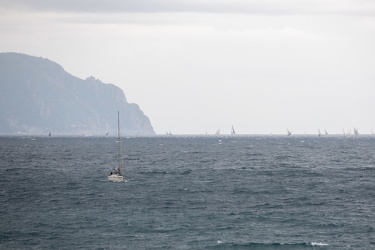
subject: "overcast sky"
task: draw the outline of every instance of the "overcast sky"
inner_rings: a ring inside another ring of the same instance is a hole
[[[160,134],[170,131],[175,134],[196,134],[213,133],[220,128],[223,134],[229,133],[232,124],[239,134],[270,133],[285,134],[287,128],[295,133],[317,133],[318,129],[332,133],[340,133],[358,128],[360,133],[375,133],[375,0],[206,0],[54,0],[0,0],[0,52],[17,52],[48,58],[62,65],[66,71],[83,79],[91,75],[106,83],[113,83],[123,89],[129,102],[137,103],[150,119],[156,132]]]

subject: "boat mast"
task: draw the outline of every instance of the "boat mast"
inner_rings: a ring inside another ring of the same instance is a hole
[[[124,161],[123,157],[122,146],[120,130],[120,123],[119,110],[118,112],[118,134],[119,150],[119,168],[120,172],[122,169],[122,175],[124,175]],[[120,174],[121,176],[121,171]]]

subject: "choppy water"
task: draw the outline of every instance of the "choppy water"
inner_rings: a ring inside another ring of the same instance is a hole
[[[112,183],[107,181],[106,174],[117,162],[117,146],[114,138],[41,138],[1,137],[0,142],[0,249],[193,249],[375,249],[375,137],[351,139],[337,138],[291,137],[207,137],[185,138],[176,137],[144,138],[129,138],[124,140],[127,183]]]

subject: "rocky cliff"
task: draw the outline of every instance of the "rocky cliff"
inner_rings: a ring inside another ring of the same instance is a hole
[[[50,132],[54,135],[86,135],[103,136],[108,133],[113,136],[117,136],[117,111],[120,111],[122,135],[148,136],[155,134],[149,119],[140,109],[137,104],[128,103],[122,89],[112,84],[106,84],[93,77],[82,80],[66,72],[60,65],[47,59],[16,53],[0,53],[0,134],[7,135],[21,134],[40,135],[45,135]]]

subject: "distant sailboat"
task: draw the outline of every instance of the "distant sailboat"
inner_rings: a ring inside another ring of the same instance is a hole
[[[357,138],[359,134],[358,131],[358,129],[354,128],[354,138]]]
[[[220,135],[220,128],[216,131],[215,135]]]
[[[236,134],[235,130],[234,129],[233,125],[232,124],[231,133],[232,135]]]
[[[292,132],[287,129],[287,135],[290,136],[292,135]]]
[[[318,136],[321,137],[321,133],[319,128],[318,131]]]
[[[328,133],[325,129],[325,135],[328,135]]]
[[[50,131],[48,136],[51,137],[51,133]]]
[[[118,150],[119,150],[118,154],[119,158],[119,163],[118,167],[111,171],[109,175],[108,176],[108,180],[114,182],[124,182],[125,180],[123,174],[124,176],[124,161],[123,156],[121,139],[120,130],[120,122],[119,111],[118,113],[118,141],[119,146]]]
[[[350,136],[351,134],[351,129],[347,132],[347,136]]]
[[[166,135],[174,135],[169,131],[168,132],[167,130]]]

